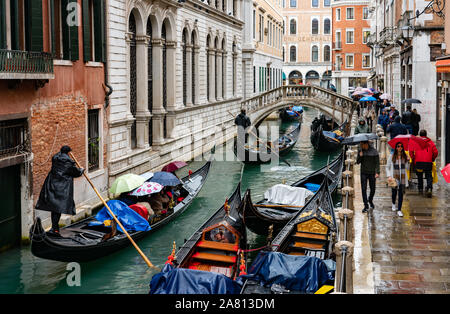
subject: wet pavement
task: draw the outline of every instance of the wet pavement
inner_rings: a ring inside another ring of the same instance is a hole
[[[384,166],[382,164],[381,177],[377,179],[376,192],[374,201],[375,209],[367,214],[361,212],[364,206],[362,201],[359,172],[359,166],[355,166],[355,216],[354,220],[355,246],[354,293],[400,294],[450,294],[450,227],[449,220],[450,206],[449,197],[450,185],[446,186],[445,181],[434,184],[432,198],[420,196],[414,186],[406,191],[402,208],[404,216],[400,217],[392,211],[391,188],[386,185]]]

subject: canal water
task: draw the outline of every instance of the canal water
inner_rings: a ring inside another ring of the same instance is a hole
[[[158,270],[149,269],[131,244],[128,248],[111,255],[92,262],[80,264],[80,277],[78,282],[71,264],[41,259],[33,256],[28,245],[0,253],[0,293],[59,293],[63,294],[78,293],[148,293],[150,279]],[[224,145],[216,148],[217,159],[225,161],[214,161],[205,185],[191,205],[184,213],[168,224],[137,243],[153,264],[161,269],[172,251],[173,240],[179,246],[223,204],[226,198],[233,192],[241,177],[242,163],[222,156],[233,156],[232,145]],[[290,184],[325,165],[328,159],[333,160],[340,152],[329,154],[316,152],[312,147],[309,140],[311,122],[318,113],[315,109],[305,108],[301,132],[298,142],[291,152],[283,157],[289,164],[281,162],[277,165],[264,166],[256,165],[245,165],[242,175],[242,195],[247,188],[251,188],[253,201],[260,200],[266,190],[276,184],[283,183]],[[248,231],[249,249],[258,248],[265,244],[265,238],[254,234]],[[194,161],[177,173],[180,177],[186,175],[189,169],[195,170],[203,165],[204,161]],[[293,126],[289,123],[283,123],[278,119],[263,122],[268,126],[278,125],[282,131]],[[257,251],[249,256],[248,262],[257,255]],[[338,196],[335,201],[337,207],[340,201]]]

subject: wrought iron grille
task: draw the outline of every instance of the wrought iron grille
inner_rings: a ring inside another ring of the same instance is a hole
[[[130,50],[130,111],[134,118],[136,117],[137,105],[137,90],[136,61],[136,26],[135,19],[133,13],[131,13],[129,21],[129,33],[131,33]],[[137,148],[136,129],[136,121],[134,121],[131,127],[131,148]]]
[[[15,155],[30,151],[29,142],[27,123],[27,119],[19,119],[15,120],[0,121],[0,157],[4,157],[8,156]]]
[[[100,144],[99,121],[99,109],[88,110],[88,170],[91,171],[95,170],[99,168],[100,154]]]
[[[6,50],[0,49],[0,72],[13,73],[53,73],[53,58],[51,53],[41,52],[20,51],[10,50]]]
[[[148,87],[147,85],[148,91],[148,109],[150,113],[152,113],[153,103],[153,63],[152,65],[153,60],[152,55],[153,51],[152,42],[152,27],[150,19],[149,19],[147,23],[147,36],[149,36],[149,41],[147,51],[148,49]],[[152,118],[149,119],[148,132],[148,142],[151,147],[152,144],[153,137]]]

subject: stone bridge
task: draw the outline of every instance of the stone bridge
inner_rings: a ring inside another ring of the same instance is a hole
[[[350,98],[333,92],[327,89],[312,85],[289,85],[279,87],[257,96],[246,100],[241,103],[241,108],[246,109],[247,113],[251,120],[253,126],[257,125],[273,112],[279,109],[292,105],[300,105],[308,107],[315,108],[328,115],[335,118],[337,122],[351,121],[351,115],[355,108],[356,103]]]

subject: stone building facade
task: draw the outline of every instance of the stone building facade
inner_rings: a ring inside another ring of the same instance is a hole
[[[110,98],[108,156],[110,183],[118,176],[128,172],[139,173],[158,170],[172,160],[189,160],[207,151],[213,146],[233,137],[235,133],[234,116],[239,110],[243,95],[242,72],[242,35],[244,23],[241,18],[242,1],[233,0],[207,1],[191,0],[181,3],[171,0],[143,1],[139,0],[110,0],[108,8],[108,77],[113,90]]]
[[[331,0],[313,0],[309,1],[291,0],[283,1],[284,31],[284,64],[283,69],[287,84],[314,84],[328,87],[331,79],[331,71],[332,61],[331,57],[332,41],[332,23]]]

